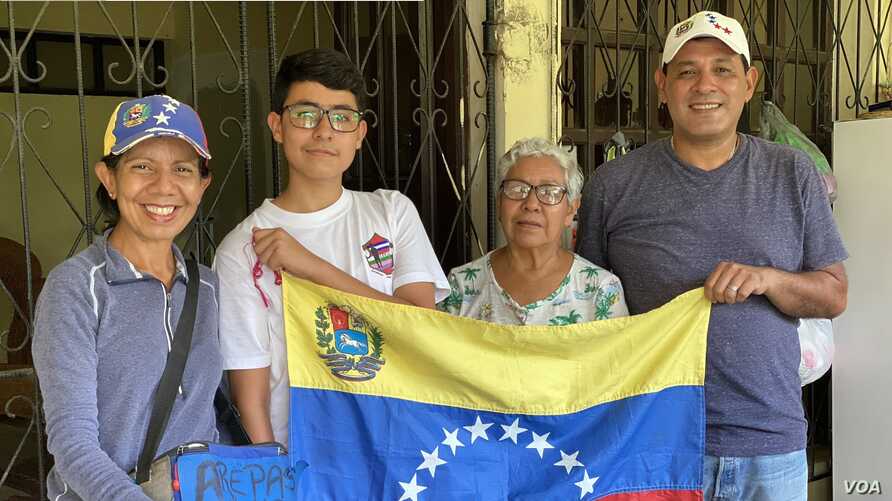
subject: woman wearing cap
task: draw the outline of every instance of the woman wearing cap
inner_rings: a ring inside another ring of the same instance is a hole
[[[620,280],[608,271],[561,247],[561,237],[564,230],[570,227],[579,204],[579,197],[583,179],[576,161],[559,146],[540,137],[517,141],[498,162],[499,184],[498,216],[507,244],[472,262],[450,271],[451,295],[437,306],[442,310],[455,314],[503,324],[536,325],[563,325],[628,315]]]
[[[188,276],[182,253],[172,241],[190,222],[211,179],[207,164],[210,157],[200,119],[191,107],[166,96],[152,96],[121,103],[112,115],[105,136],[104,157],[94,167],[101,184],[97,193],[100,204],[113,221],[111,226],[84,251],[60,264],[50,273],[38,301],[32,350],[44,402],[48,447],[56,462],[48,477],[48,493],[51,500],[149,500],[127,474],[135,466],[146,435],[155,390],[163,370],[184,302],[187,281],[200,280],[191,349],[176,399],[157,451],[162,452],[184,442],[217,439],[213,398],[222,375],[218,341],[217,279],[208,268],[201,266],[199,276]]]

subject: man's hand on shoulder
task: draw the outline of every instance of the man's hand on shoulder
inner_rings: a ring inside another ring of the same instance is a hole
[[[705,281],[704,286],[704,292],[707,299],[713,303],[733,304],[743,302],[753,294],[760,295],[765,294],[777,277],[773,268],[746,265],[730,261],[721,261]]]

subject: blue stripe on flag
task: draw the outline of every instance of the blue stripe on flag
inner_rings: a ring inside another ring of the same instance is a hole
[[[588,480],[596,496],[619,492],[659,489],[699,489],[701,484],[704,425],[703,387],[682,386],[611,402],[576,413],[556,416],[511,415],[420,403],[397,399],[291,387],[291,457],[310,462],[301,480],[299,499],[314,500],[465,500],[579,500]],[[408,490],[420,492],[414,497],[403,497]]]

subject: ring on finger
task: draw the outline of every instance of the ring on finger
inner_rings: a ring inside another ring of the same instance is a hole
[[[737,294],[739,287],[731,285],[727,287],[727,290],[732,292],[735,294]]]

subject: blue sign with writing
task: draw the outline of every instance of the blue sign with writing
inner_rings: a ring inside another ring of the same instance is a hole
[[[237,447],[219,446],[215,444],[207,452],[185,453],[176,458],[173,484],[176,491],[179,486],[179,501],[283,501],[296,499],[296,491],[300,474],[306,466],[306,462],[298,461],[292,466],[288,455],[272,453],[256,447]]]

